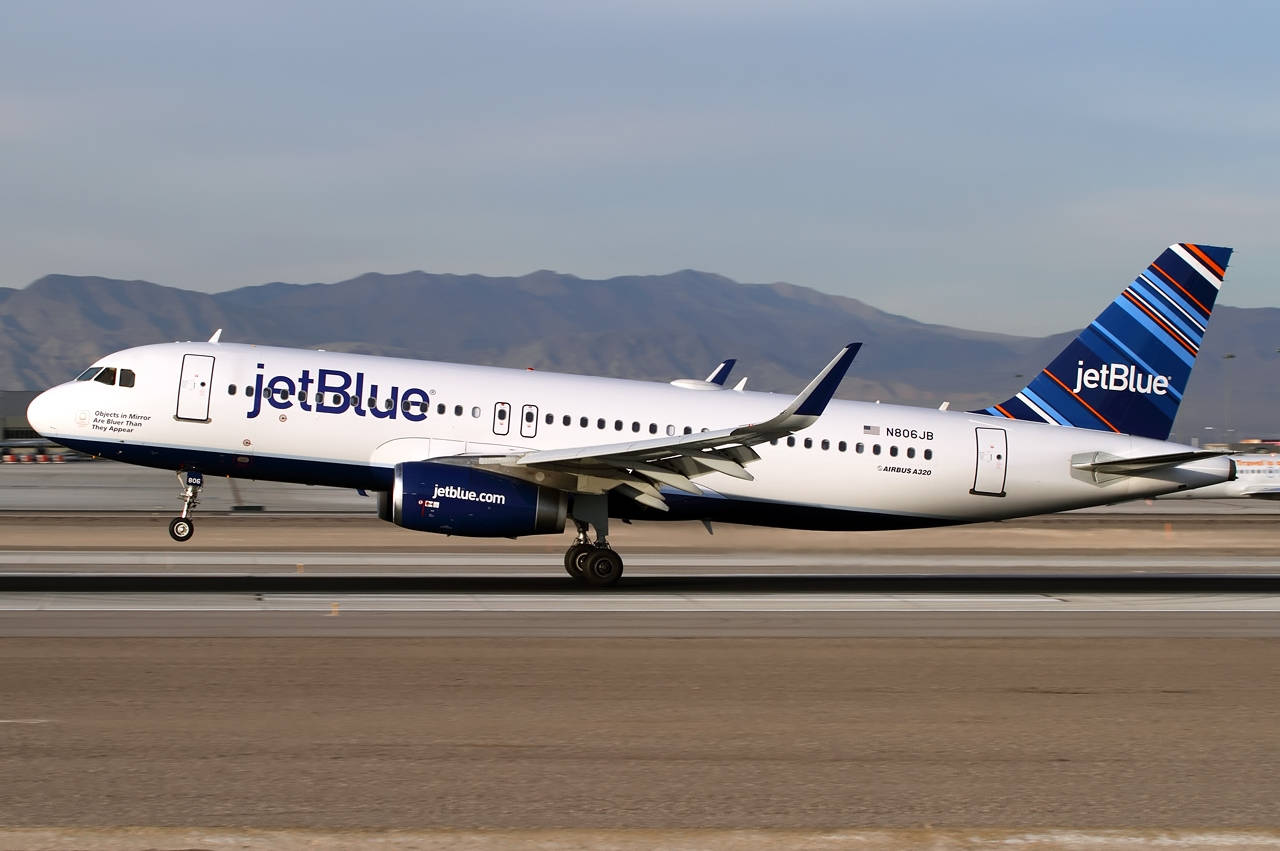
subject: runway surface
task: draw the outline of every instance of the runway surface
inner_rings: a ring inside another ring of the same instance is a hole
[[[0,638],[0,682],[5,683],[0,732],[0,823],[9,826],[175,826],[346,829],[425,828],[601,831],[597,843],[616,830],[911,828],[1208,830],[1275,827],[1280,789],[1280,642],[1273,639],[1083,638],[769,638],[749,638],[113,638]]]
[[[196,540],[179,546],[165,536],[166,512],[0,513],[0,825],[72,829],[61,847],[189,848],[244,840],[248,829],[274,830],[272,847],[340,847],[348,830],[414,830],[420,847],[665,847],[849,847],[820,843],[848,828],[902,830],[853,847],[973,847],[973,833],[1028,848],[1094,846],[1109,834],[1044,833],[1046,828],[1128,831],[1133,848],[1155,836],[1183,848],[1208,835],[1233,847],[1275,847],[1280,761],[1280,535],[1270,514],[1107,514],[1048,518],[953,530],[825,536],[678,525],[620,528],[614,538],[629,562],[623,585],[605,592],[572,588],[560,565],[564,538],[470,542],[411,534],[362,515],[201,515]],[[75,829],[171,826],[171,833],[74,833]],[[17,834],[0,830],[0,847],[32,847]],[[390,848],[396,836],[353,834]]]

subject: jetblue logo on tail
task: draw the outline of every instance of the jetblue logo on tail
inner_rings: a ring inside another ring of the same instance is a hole
[[[1080,359],[1077,363],[1076,380],[1072,392],[1078,394],[1083,388],[1146,394],[1167,395],[1171,376],[1154,375],[1140,371],[1135,365],[1119,363],[1104,364],[1098,369],[1084,369],[1084,361]]]

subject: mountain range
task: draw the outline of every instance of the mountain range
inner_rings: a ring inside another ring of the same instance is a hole
[[[364,275],[334,284],[264,284],[209,295],[151,282],[50,274],[21,289],[0,289],[0,389],[38,389],[68,378],[108,351],[152,342],[207,339],[216,328],[225,340],[657,380],[704,376],[724,357],[740,359],[731,383],[749,374],[751,388],[795,393],[846,341],[866,343],[839,396],[934,407],[947,400],[953,408],[975,408],[1009,397],[1063,348],[1075,331],[1041,337],[1002,335],[924,323],[878,310],[864,302],[789,284],[743,284],[715,274],[689,270],[663,275],[590,280],[544,270],[517,277],[411,273]],[[1180,439],[1261,436],[1280,435],[1280,388],[1272,378],[1278,357],[1280,309],[1217,307],[1174,431]]]

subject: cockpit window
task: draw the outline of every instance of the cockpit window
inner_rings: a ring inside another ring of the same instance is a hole
[[[107,385],[114,385],[116,382],[116,369],[111,367],[105,367],[95,378],[94,380]]]
[[[135,386],[135,374],[133,370],[121,368],[119,375],[119,386],[124,387],[131,387]]]
[[[94,366],[87,369],[74,379],[77,381],[87,381],[91,380],[101,371],[101,367]]]

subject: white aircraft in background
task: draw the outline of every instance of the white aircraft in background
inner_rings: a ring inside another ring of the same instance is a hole
[[[612,585],[622,574],[623,562],[607,541],[610,519],[714,521],[816,530],[900,529],[996,520],[1148,497],[1234,480],[1236,466],[1222,454],[1166,442],[1232,250],[1183,242],[1169,247],[1047,367],[1011,399],[974,413],[831,400],[860,346],[847,344],[795,399],[723,387],[723,379],[667,384],[218,342],[152,344],[109,354],[69,382],[50,388],[30,404],[28,418],[39,434],[101,458],[177,471],[185,486],[181,513],[169,525],[174,540],[188,541],[205,474],[376,490],[381,518],[410,529],[456,535],[508,537],[561,532],[571,520],[577,533],[564,558],[569,575],[594,586]]]
[[[1235,480],[1166,495],[1162,498],[1209,499],[1251,499],[1280,500],[1280,455],[1273,453],[1243,453],[1229,456],[1236,468],[1237,476]]]

